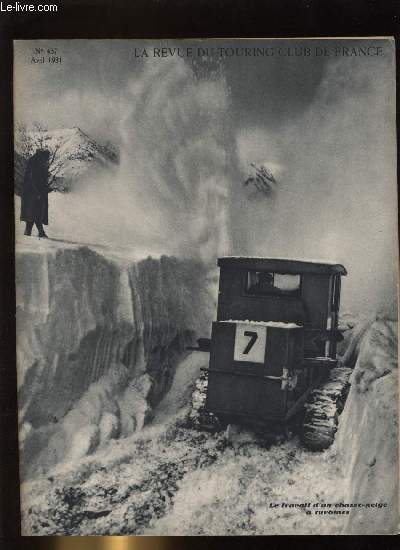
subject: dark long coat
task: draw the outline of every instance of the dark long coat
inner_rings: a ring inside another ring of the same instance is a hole
[[[47,158],[42,153],[36,152],[27,163],[22,189],[21,198],[21,221],[30,222],[40,222],[46,225],[48,224],[48,195],[49,191]]]

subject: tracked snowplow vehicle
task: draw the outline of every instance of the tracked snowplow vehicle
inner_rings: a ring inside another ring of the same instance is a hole
[[[205,430],[219,430],[231,423],[254,426],[268,432],[282,432],[299,431],[304,445],[313,450],[325,450],[333,441],[342,409],[349,389],[351,369],[339,365],[336,356],[336,343],[343,338],[338,329],[341,277],[347,274],[343,265],[317,262],[281,259],[234,257],[219,258],[220,275],[217,319],[212,325],[211,339],[199,338],[196,350],[209,352],[209,367],[203,370],[193,393],[190,419],[193,425]]]

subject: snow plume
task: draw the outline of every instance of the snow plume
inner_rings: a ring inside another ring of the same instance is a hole
[[[343,282],[342,307],[353,311],[394,312],[396,299],[397,242],[395,136],[394,100],[395,96],[393,57],[389,54],[385,57],[362,59],[342,59],[329,62],[324,76],[309,108],[297,119],[284,121],[280,127],[270,132],[262,128],[245,128],[238,134],[237,147],[240,160],[258,163],[272,162],[280,166],[276,198],[272,201],[236,203],[235,254],[315,258],[340,261],[347,267],[349,275]]]
[[[135,262],[117,258],[107,250],[102,254],[86,247],[44,240],[33,249],[32,236],[19,244],[16,255],[18,392],[21,433],[21,475],[26,478],[37,474],[66,459],[72,460],[90,453],[109,439],[124,437],[142,428],[173,383],[176,368],[187,346],[198,336],[208,335],[214,311],[210,298],[207,278],[208,270],[200,260],[165,257]]]
[[[152,60],[145,65],[141,78],[131,83],[132,104],[124,123],[120,178],[125,183],[130,202],[130,221],[141,242],[146,242],[150,248],[156,247],[159,251],[186,256],[196,256],[206,261],[214,261],[215,257],[227,250],[229,245],[227,208],[228,182],[228,151],[233,140],[229,133],[227,114],[228,94],[226,83],[221,75],[208,78],[197,78],[190,66],[181,59]]]
[[[68,195],[49,195],[50,232],[52,236],[84,242],[130,248],[139,256],[173,254],[182,257],[194,257],[214,264],[216,256],[229,252],[227,200],[229,192],[230,150],[234,148],[234,139],[229,120],[229,90],[221,73],[197,76],[188,62],[182,59],[152,59],[144,64],[142,72],[129,83],[121,107],[120,120],[116,122],[120,127],[120,165],[116,174],[110,175],[102,174],[83,181]]]

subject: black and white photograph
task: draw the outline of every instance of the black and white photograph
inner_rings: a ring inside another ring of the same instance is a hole
[[[19,446],[22,534],[26,536],[75,535],[358,535],[395,534],[398,530],[398,246],[395,49],[393,37],[296,39],[46,39],[14,40],[14,131],[15,261]]]

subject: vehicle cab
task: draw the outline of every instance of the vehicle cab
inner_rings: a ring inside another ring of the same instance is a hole
[[[336,358],[336,342],[341,338],[337,329],[340,300],[341,276],[348,274],[342,264],[300,260],[239,257],[224,257],[217,260],[220,271],[217,321],[233,319],[237,320],[270,321],[299,324],[304,327],[304,337],[305,355],[309,357],[324,356]]]
[[[336,342],[341,339],[338,327],[341,276],[346,275],[346,271],[342,264],[299,260],[246,257],[223,257],[218,260],[220,272],[217,319],[212,326],[206,403],[205,407],[207,411],[229,422],[241,421],[282,427],[301,410],[309,393],[317,384],[326,380],[331,369],[336,366]]]

